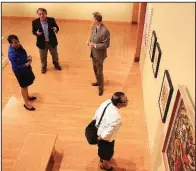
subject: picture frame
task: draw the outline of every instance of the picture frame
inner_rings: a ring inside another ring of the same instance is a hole
[[[156,78],[157,78],[158,73],[160,64],[161,56],[162,56],[162,52],[160,47],[159,42],[156,42],[155,50],[153,60],[152,66],[155,79]]]
[[[161,88],[161,89],[158,102],[161,115],[162,121],[162,123],[165,123],[166,121],[167,115],[169,108],[170,104],[174,89],[170,76],[168,70],[165,70],[162,83]]]
[[[151,62],[155,61],[154,60],[154,57],[156,45],[157,39],[156,33],[153,29],[152,33],[150,46],[149,53]]]
[[[147,6],[145,15],[146,15],[144,23],[144,29],[143,33],[144,37],[144,46],[147,47],[149,40],[148,42],[149,38],[150,28],[151,26],[153,13],[153,9],[151,4],[148,4]]]
[[[196,166],[195,161],[195,127],[195,106],[194,106],[186,87],[184,85],[180,85],[178,89],[176,97],[171,116],[163,147],[162,152],[165,168],[166,171],[181,170],[186,171],[191,170],[195,170]]]

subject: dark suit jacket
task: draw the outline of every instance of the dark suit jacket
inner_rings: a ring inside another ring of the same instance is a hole
[[[110,33],[106,26],[103,24],[101,24],[99,29],[93,41],[93,33],[95,29],[95,27],[93,27],[90,39],[90,42],[92,42],[96,44],[96,48],[92,48],[91,51],[91,57],[95,58],[96,60],[103,61],[107,56],[107,49],[110,45]]]
[[[37,39],[36,46],[41,49],[45,49],[45,38],[43,30],[41,24],[39,17],[38,19],[33,20],[32,23],[32,32],[36,37],[37,35]],[[52,29],[50,28],[55,27],[57,28],[57,33],[59,30],[59,28],[55,21],[55,19],[50,17],[47,17],[48,26],[49,36],[49,44],[53,46],[54,47],[56,47],[58,44],[57,40],[56,35]],[[35,33],[38,31],[38,29],[43,33],[39,36]]]

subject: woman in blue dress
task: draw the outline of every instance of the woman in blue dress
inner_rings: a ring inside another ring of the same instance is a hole
[[[27,110],[32,111],[36,110],[35,109],[31,104],[30,101],[35,100],[36,100],[36,97],[30,96],[29,97],[28,89],[28,85],[29,87],[32,83],[33,84],[35,77],[32,71],[31,62],[32,62],[32,58],[31,56],[27,56],[27,54],[25,50],[20,43],[18,37],[15,35],[9,35],[7,39],[10,45],[8,50],[8,54],[9,60],[10,60],[12,65],[12,69],[16,77],[21,88],[21,93],[24,100],[24,106]]]

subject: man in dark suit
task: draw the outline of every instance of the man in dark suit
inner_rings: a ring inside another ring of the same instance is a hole
[[[102,16],[99,12],[95,12],[94,14],[93,12],[93,17],[92,22],[94,26],[92,30],[91,36],[89,40],[85,43],[91,48],[91,52],[90,56],[92,57],[94,71],[96,78],[97,81],[96,82],[91,85],[93,86],[99,86],[99,96],[103,95],[104,85],[103,68],[103,64],[104,60],[107,56],[107,49],[110,45],[110,33],[106,26],[103,24],[102,23]]]
[[[47,57],[48,51],[49,49],[50,53],[52,56],[54,66],[57,70],[61,70],[61,67],[59,63],[59,59],[57,49],[58,42],[57,41],[56,34],[59,30],[59,28],[55,21],[55,19],[50,17],[47,17],[47,10],[43,8],[39,8],[37,11],[39,18],[38,18],[33,21],[32,22],[32,33],[37,37],[37,41],[36,45],[39,49],[41,62],[42,66],[42,73],[46,73],[47,69]]]

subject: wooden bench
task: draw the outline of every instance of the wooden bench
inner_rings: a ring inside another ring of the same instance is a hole
[[[13,167],[12,171],[45,171],[49,162],[54,161],[55,149],[55,143],[58,135],[42,134],[29,133],[22,148],[18,157]]]

